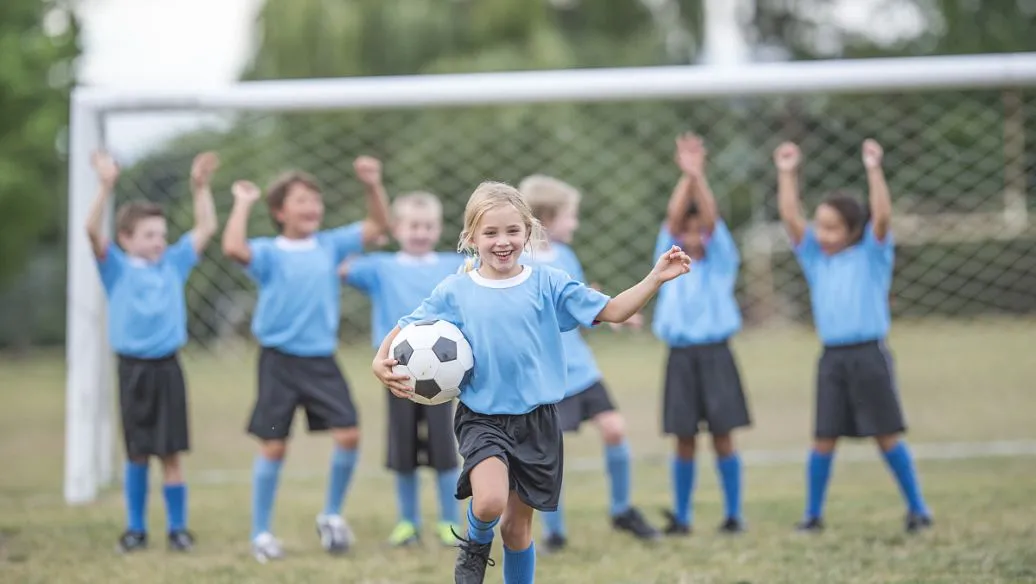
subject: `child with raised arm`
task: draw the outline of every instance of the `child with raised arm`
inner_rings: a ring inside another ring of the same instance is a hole
[[[564,399],[557,404],[561,432],[577,432],[584,421],[592,421],[600,433],[604,446],[605,463],[610,485],[610,503],[609,516],[615,529],[627,532],[640,539],[649,540],[657,538],[659,533],[630,502],[630,451],[625,432],[625,419],[617,410],[605,385],[590,348],[579,330],[575,329],[562,334],[567,371]],[[585,283],[584,273],[578,257],[569,245],[578,226],[578,213],[581,194],[574,187],[553,177],[535,175],[524,178],[519,187],[534,215],[546,231],[547,240],[541,247],[531,250],[529,262],[553,267],[566,273],[575,281]],[[561,499],[557,511],[543,513],[545,531],[545,551],[556,552],[567,546],[567,537]]]
[[[837,440],[841,437],[874,437],[907,503],[906,531],[915,532],[931,526],[931,516],[923,498],[910,452],[902,436],[906,428],[895,381],[892,359],[885,342],[890,326],[889,295],[894,265],[894,243],[890,227],[892,207],[882,168],[883,150],[877,142],[867,139],[861,148],[869,189],[869,210],[852,197],[838,192],[829,196],[816,208],[812,225],[803,217],[800,207],[797,176],[801,154],[796,144],[782,143],[773,154],[778,173],[778,211],[787,230],[809,287],[815,328],[823,346],[817,373],[814,440],[807,467],[808,496],[804,518],[797,528],[810,533],[823,530],[823,507]]]
[[[190,182],[194,203],[194,228],[171,245],[167,245],[167,224],[163,209],[155,203],[135,201],[120,206],[115,217],[116,242],[109,241],[103,230],[104,215],[120,170],[108,153],[96,152],[92,162],[100,180],[99,192],[89,212],[86,229],[109,302],[108,312],[110,343],[118,358],[119,401],[127,461],[124,472],[124,493],[127,511],[127,527],[117,543],[119,552],[132,552],[148,547],[147,512],[149,458],[153,456],[162,460],[169,550],[186,552],[194,546],[194,537],[187,529],[187,490],[181,466],[181,455],[190,449],[186,385],[177,353],[187,342],[187,319],[184,287],[189,275],[216,230],[216,216],[209,183],[220,162],[211,151],[197,156],[192,164]]]
[[[480,584],[484,579],[495,527],[499,521],[504,548],[504,581],[509,584],[533,583],[536,556],[532,540],[532,510],[556,511],[560,494],[563,462],[562,436],[556,404],[564,398],[566,366],[561,333],[598,322],[624,322],[632,316],[657,292],[662,283],[688,272],[690,259],[677,247],[666,250],[644,280],[611,299],[551,267],[522,265],[518,260],[524,249],[542,242],[541,228],[520,192],[507,184],[487,182],[475,189],[466,206],[459,248],[477,257],[478,269],[446,278],[414,312],[401,319],[383,341],[372,364],[375,375],[396,397],[407,398],[412,390],[405,384],[406,376],[393,373],[389,347],[401,328],[420,320],[445,320],[459,327],[473,348],[475,366],[470,382],[462,389],[454,425],[464,463],[457,485],[457,499],[469,498],[467,538],[462,538],[455,566],[455,583]]]
[[[737,534],[745,529],[741,513],[742,490],[741,463],[732,436],[734,430],[750,426],[751,419],[737,364],[728,342],[741,329],[742,319],[734,293],[740,262],[740,257],[734,239],[718,212],[706,175],[706,150],[699,136],[685,134],[677,139],[676,162],[683,174],[671,197],[656,249],[661,250],[681,244],[695,262],[695,268],[689,276],[662,286],[653,319],[653,332],[669,346],[664,385],[663,432],[677,437],[671,471],[674,504],[665,533],[669,535],[688,535],[692,530],[695,475],[696,437],[702,424],[709,430],[716,456],[716,468],[724,496],[724,519],[719,528],[722,533]]]
[[[246,180],[233,183],[234,204],[223,235],[223,254],[245,266],[248,274],[258,285],[258,300],[251,328],[261,347],[258,368],[258,394],[247,430],[260,441],[260,451],[254,462],[251,547],[254,557],[261,562],[282,557],[281,543],[270,532],[271,515],[292,422],[298,406],[306,411],[309,432],[330,430],[334,443],[325,503],[315,522],[322,547],[331,554],[345,553],[354,537],[340,510],[357,461],[360,434],[358,417],[347,383],[335,359],[338,341],[340,282],[337,270],[343,260],[381,237],[388,225],[388,209],[378,160],[362,156],[353,163],[358,177],[364,185],[368,212],[365,220],[329,230],[321,230],[324,208],[321,191],[314,178],[301,172],[290,172],[276,179],[268,189],[265,199],[279,236],[247,239],[248,218],[252,206],[260,197],[260,189]]]
[[[347,260],[341,271],[344,281],[370,297],[372,304],[372,336],[375,350],[399,319],[416,309],[441,281],[458,271],[464,260],[459,252],[435,252],[442,230],[442,207],[439,199],[430,193],[418,192],[398,196],[392,203],[393,217],[392,234],[401,247],[397,253],[376,252]],[[447,403],[428,407],[408,400],[399,400],[386,393],[388,400],[387,448],[386,465],[395,475],[399,520],[389,537],[389,543],[397,547],[418,544],[420,531],[419,486],[418,467],[423,465],[435,469],[440,509],[440,520],[435,534],[443,545],[455,546],[454,531],[459,530],[459,508],[454,495],[459,469],[456,441],[453,432],[453,404]],[[418,438],[423,425],[426,438]]]

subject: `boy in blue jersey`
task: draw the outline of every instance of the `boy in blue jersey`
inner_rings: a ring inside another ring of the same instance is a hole
[[[579,329],[562,333],[567,368],[565,397],[557,406],[562,432],[577,432],[583,421],[591,421],[598,427],[605,449],[605,461],[610,484],[610,516],[613,527],[645,540],[656,539],[659,533],[630,502],[630,451],[625,432],[625,420],[617,410],[604,384],[593,355]],[[530,262],[551,266],[565,272],[575,281],[586,283],[582,267],[570,244],[578,226],[579,190],[553,177],[534,175],[525,178],[519,185],[519,190],[546,231],[548,243],[543,247],[531,251]],[[543,514],[545,529],[545,551],[554,552],[563,549],[568,543],[561,500],[557,509]]]
[[[251,328],[261,347],[258,369],[258,394],[247,431],[260,440],[260,452],[254,462],[251,542],[253,555],[261,562],[282,557],[281,544],[270,532],[270,520],[288,436],[297,407],[305,408],[309,432],[331,430],[334,446],[325,503],[315,522],[322,547],[331,554],[345,553],[354,537],[340,510],[357,461],[359,436],[358,417],[346,382],[335,360],[340,309],[340,283],[337,271],[341,261],[383,236],[388,224],[387,201],[381,181],[380,162],[368,157],[358,157],[353,166],[365,189],[368,213],[364,221],[329,230],[320,230],[325,208],[317,181],[302,172],[282,174],[268,189],[266,199],[271,216],[280,234],[276,237],[246,238],[250,210],[261,194],[253,183],[238,180],[233,187],[235,201],[223,235],[223,252],[244,266],[258,287],[258,300]]]
[[[674,504],[665,533],[669,535],[689,535],[693,524],[692,498],[695,481],[696,436],[702,423],[708,426],[716,456],[717,470],[724,495],[725,514],[720,532],[734,534],[745,530],[741,512],[741,462],[734,445],[732,434],[735,429],[751,426],[750,415],[737,364],[728,340],[741,329],[741,314],[734,294],[740,261],[738,250],[729,230],[718,214],[714,198],[706,178],[705,166],[706,150],[699,137],[687,133],[677,139],[676,161],[683,174],[669,201],[666,221],[659,234],[656,251],[666,249],[675,244],[682,245],[696,263],[690,275],[661,287],[654,314],[653,332],[670,347],[666,370],[663,409],[664,432],[676,436],[676,447],[671,472]]]
[[[814,324],[824,348],[819,361],[816,388],[814,443],[807,464],[808,495],[805,514],[798,530],[817,533],[823,529],[823,507],[837,439],[873,436],[898,484],[907,506],[905,529],[911,533],[931,527],[932,519],[922,494],[910,451],[902,437],[906,428],[895,380],[892,359],[885,342],[890,326],[889,296],[894,264],[894,243],[891,230],[892,204],[882,168],[883,150],[877,142],[868,139],[861,147],[869,190],[869,210],[851,196],[837,193],[827,197],[816,209],[812,225],[804,218],[800,208],[797,175],[801,155],[797,146],[788,142],[780,145],[773,156],[778,172],[778,208],[809,286]]]
[[[437,253],[435,249],[442,232],[442,209],[440,201],[430,193],[416,192],[394,198],[392,234],[401,247],[397,253],[376,252],[347,260],[341,273],[345,282],[369,296],[372,303],[372,334],[375,350],[399,319],[416,309],[441,281],[458,271],[465,258],[456,252]],[[459,470],[456,441],[452,429],[453,407],[451,402],[428,407],[408,400],[399,400],[386,393],[388,401],[387,467],[395,473],[399,521],[388,539],[392,546],[407,546],[419,543],[420,520],[417,467],[424,465],[436,470],[440,512],[437,537],[444,545],[455,546],[454,531],[459,529],[458,505],[453,495]]]
[[[539,246],[543,240],[542,230],[519,191],[508,185],[490,182],[479,185],[467,203],[459,248],[476,256],[478,269],[447,277],[414,312],[400,320],[381,345],[371,366],[376,376],[397,397],[406,398],[413,394],[406,375],[394,374],[388,348],[402,327],[423,320],[445,320],[457,326],[471,344],[474,355],[474,371],[459,398],[454,425],[463,462],[456,493],[457,499],[469,498],[467,539],[462,537],[454,570],[456,584],[482,584],[496,526],[499,522],[504,546],[504,583],[525,584],[534,582],[535,550],[532,541],[532,512],[557,510],[563,470],[563,444],[556,404],[565,397],[566,364],[561,333],[598,322],[624,322],[644,306],[663,283],[688,272],[690,259],[676,246],[664,252],[646,279],[611,299],[551,267],[522,265],[518,258],[526,248]]]
[[[187,340],[187,320],[184,287],[188,277],[218,226],[209,181],[220,163],[215,153],[198,154],[192,165],[190,183],[194,201],[194,228],[167,247],[167,222],[161,206],[146,202],[129,202],[120,207],[115,218],[116,243],[109,241],[103,230],[104,216],[120,170],[109,154],[97,152],[92,162],[100,180],[99,192],[90,210],[86,229],[109,302],[108,325],[111,346],[118,356],[119,400],[127,459],[123,481],[129,525],[118,541],[118,551],[131,552],[148,547],[146,516],[149,460],[153,455],[162,461],[169,549],[189,552],[195,540],[187,528],[187,491],[179,456],[190,449],[186,385],[177,354]]]

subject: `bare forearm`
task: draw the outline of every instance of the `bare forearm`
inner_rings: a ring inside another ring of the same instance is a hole
[[[222,240],[222,250],[227,257],[244,264],[249,264],[251,257],[247,237],[247,227],[252,203],[235,202],[224,230]]]
[[[212,193],[209,185],[200,185],[193,188],[194,210],[194,230],[195,246],[198,251],[204,248],[217,230],[217,223],[216,212]]]
[[[781,219],[792,238],[794,243],[798,244],[804,235],[806,227],[806,222],[801,212],[798,189],[798,182],[796,174],[791,171],[781,171],[778,175],[778,210]]]
[[[650,275],[635,285],[612,298],[598,315],[597,320],[604,322],[619,323],[624,322],[643,308],[647,303],[659,290],[661,283],[655,276]]]
[[[718,212],[716,202],[705,174],[701,174],[693,177],[695,201],[698,207],[698,215],[704,229],[711,235],[718,217]]]
[[[382,235],[388,231],[390,224],[390,216],[388,202],[388,197],[383,185],[379,183],[365,186],[365,194],[367,202],[367,216],[364,225],[363,239],[365,244],[372,244]]]
[[[387,359],[389,356],[389,350],[392,343],[401,330],[397,325],[387,335],[380,346],[376,355],[376,359],[379,360]]]
[[[104,220],[108,204],[111,194],[111,187],[107,185],[102,184],[99,188],[98,192],[90,207],[85,227],[94,253],[98,257],[104,256],[105,250],[107,243],[107,238],[104,232]]]
[[[694,186],[692,179],[685,174],[681,176],[671,195],[667,209],[667,228],[670,233],[676,235],[682,232],[685,217],[693,199],[694,194],[693,190]]]
[[[884,239],[890,224],[892,213],[892,207],[890,194],[882,168],[876,167],[867,170],[867,177],[869,188],[869,203],[871,215],[872,227],[876,237],[880,240]]]

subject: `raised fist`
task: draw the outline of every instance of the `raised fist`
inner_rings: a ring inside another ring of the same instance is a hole
[[[375,186],[380,184],[382,179],[380,161],[375,158],[368,156],[360,156],[354,162],[354,170],[359,180],[366,186]]]
[[[261,191],[257,185],[249,181],[243,180],[238,180],[233,183],[231,190],[236,202],[245,203],[253,203],[259,199],[261,195]]]
[[[704,174],[705,168],[705,160],[707,151],[700,137],[692,133],[684,133],[676,139],[676,153],[675,158],[677,164],[683,173],[689,176],[700,176]]]
[[[779,171],[793,171],[797,169],[800,163],[801,157],[801,152],[797,145],[791,142],[784,142],[777,147],[773,156],[775,165]]]
[[[93,153],[91,159],[91,163],[97,174],[100,181],[109,188],[113,187],[118,178],[120,173],[120,169],[118,165],[110,155],[106,151],[98,150]]]
[[[191,182],[192,186],[197,187],[208,186],[215,172],[220,167],[220,160],[218,156],[215,152],[204,152],[199,154],[194,158],[191,169]]]
[[[866,168],[879,168],[881,165],[883,157],[883,150],[879,143],[872,139],[866,139],[862,145],[862,159]]]

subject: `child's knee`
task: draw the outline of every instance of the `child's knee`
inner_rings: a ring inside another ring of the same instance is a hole
[[[507,496],[497,493],[489,492],[487,493],[480,493],[477,497],[473,497],[471,503],[472,511],[477,518],[484,521],[490,521],[502,516],[506,507]]]
[[[714,450],[717,456],[722,457],[730,456],[735,450],[733,438],[730,433],[714,435],[712,438]]]
[[[149,461],[149,457],[145,455],[146,456],[128,456],[127,458],[130,463],[136,465],[147,465]]]
[[[875,441],[881,450],[883,452],[887,452],[894,448],[901,440],[900,434],[890,434],[886,435],[880,435],[875,437]]]
[[[183,481],[181,459],[178,453],[161,457],[164,479],[166,483],[178,483]]]
[[[532,515],[525,516],[505,516],[500,523],[500,533],[503,544],[510,550],[519,551],[527,549],[532,542]]]
[[[260,453],[263,458],[273,461],[280,461],[285,457],[287,444],[284,440],[267,440],[260,443]]]
[[[833,438],[818,438],[814,440],[814,445],[813,447],[815,451],[821,454],[829,454],[834,452],[837,443],[837,439]]]
[[[595,420],[600,430],[603,441],[608,445],[612,446],[620,444],[625,440],[625,422],[623,416],[616,411],[608,411],[598,415]]]
[[[332,430],[332,437],[335,444],[340,448],[350,450],[358,448],[360,440],[360,428],[358,426],[349,428],[341,428]]]
[[[696,440],[694,436],[683,436],[677,437],[676,444],[676,454],[678,458],[685,460],[693,459],[695,455],[696,445]]]

